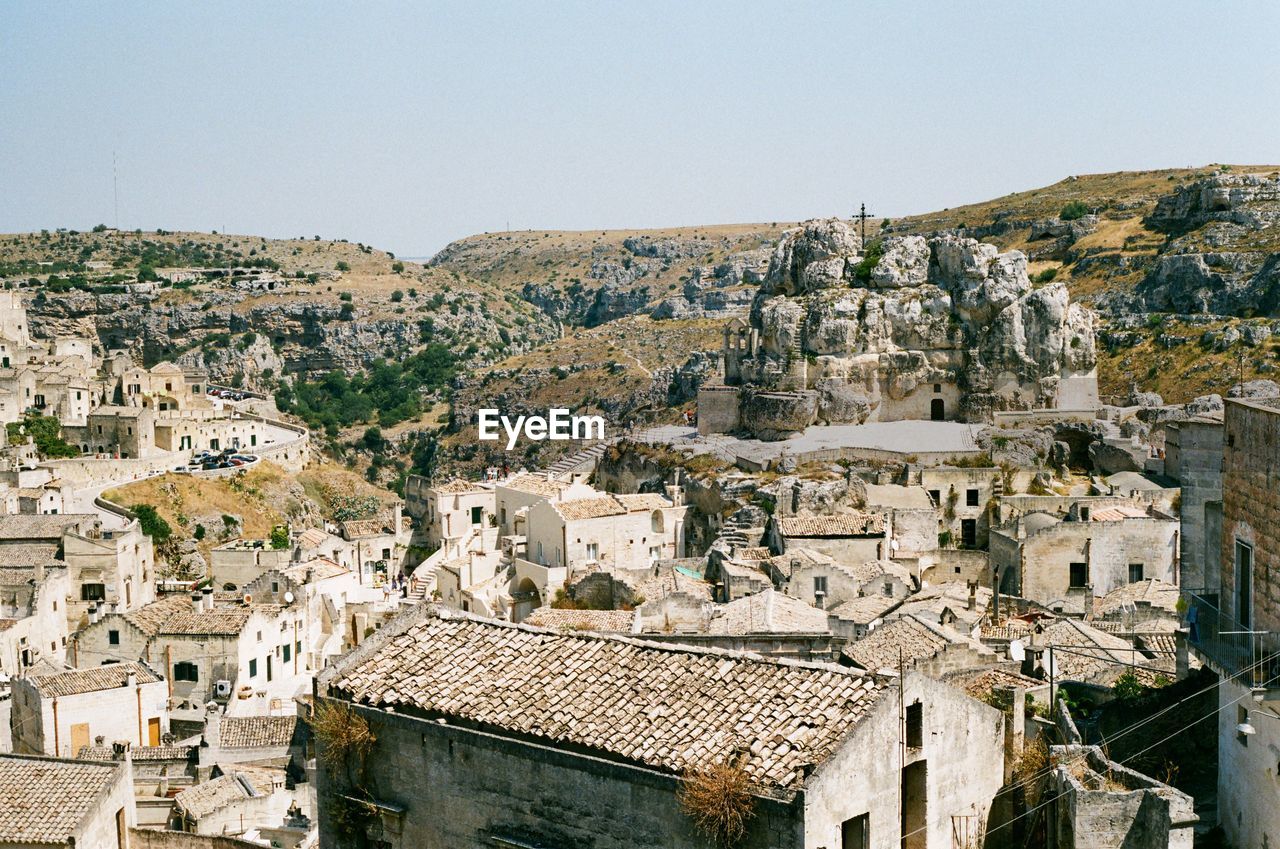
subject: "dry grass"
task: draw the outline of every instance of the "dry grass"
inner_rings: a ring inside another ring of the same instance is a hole
[[[743,770],[734,765],[723,763],[687,775],[679,794],[679,802],[682,810],[693,822],[696,828],[710,838],[717,846],[728,847],[736,845],[745,835],[749,822],[754,816],[754,800],[749,779]]]
[[[341,772],[354,763],[361,765],[377,743],[377,738],[366,719],[348,704],[340,701],[324,700],[317,706],[312,722],[312,728],[322,745],[320,758],[331,771]]]

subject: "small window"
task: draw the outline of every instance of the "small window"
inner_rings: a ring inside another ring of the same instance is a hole
[[[1073,562],[1069,564],[1069,586],[1072,588],[1083,588],[1087,586],[1088,582],[1088,568],[1087,563],[1077,562]]]
[[[249,677],[253,678],[257,676],[257,659],[250,659],[249,664]]]
[[[108,641],[110,645],[120,645],[120,634],[119,630],[113,629],[108,631]]]
[[[933,386],[934,393],[941,393],[942,389],[942,385],[939,383],[935,383]]]
[[[286,643],[282,647],[282,657],[284,662],[289,662],[291,658],[291,645]]]
[[[828,576],[816,576],[813,578],[814,592],[815,595],[826,595],[828,591]]]
[[[1128,568],[1129,576],[1129,583],[1135,583],[1140,582],[1144,580],[1144,564],[1140,563],[1129,564]]]
[[[1087,506],[1081,506],[1079,512],[1081,521],[1090,521],[1090,508]]]
[[[922,703],[916,702],[906,707],[906,745],[911,748],[921,748],[923,744],[923,708]]]
[[[930,489],[928,492],[930,498],[934,505],[935,506],[939,506],[941,502],[940,499],[940,490],[936,489]]]
[[[979,490],[975,488],[966,489],[966,506],[979,506]]]
[[[279,592],[279,585],[278,581],[271,581],[271,591],[273,594]]]
[[[961,543],[967,547],[974,547],[977,543],[977,525],[975,519],[961,519]]]
[[[586,551],[586,559],[595,561],[599,559],[599,544],[596,542],[586,543],[585,549]]]
[[[105,585],[100,583],[87,583],[81,585],[81,601],[100,601],[105,599]]]
[[[195,682],[199,681],[198,668],[195,663],[185,661],[174,664],[173,671],[173,677],[175,681],[184,681]]]
[[[483,508],[480,506],[475,506],[470,509],[471,520],[471,524],[478,525],[482,523],[483,517]]]
[[[391,560],[392,552],[390,548],[382,548],[382,559],[387,561]]]

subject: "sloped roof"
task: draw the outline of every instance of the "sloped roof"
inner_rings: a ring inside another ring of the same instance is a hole
[[[66,844],[109,786],[119,778],[122,765],[2,754],[0,760],[0,844]]]
[[[536,627],[543,627],[561,631],[583,631],[625,633],[630,633],[636,616],[635,611],[617,610],[574,610],[543,607],[535,610],[524,620],[525,624]]]
[[[182,592],[166,595],[136,610],[123,613],[123,617],[148,636],[154,636],[169,619],[176,614],[191,611],[193,607],[191,598]]]
[[[126,684],[128,673],[134,673],[139,684],[155,683],[163,680],[145,664],[135,661],[121,663],[113,663],[95,667],[31,676],[27,679],[44,698],[64,697],[118,688]]]
[[[380,632],[370,649],[347,656],[326,678],[330,690],[357,703],[448,717],[548,743],[582,747],[600,754],[673,772],[711,765],[744,746],[741,766],[755,783],[782,788],[799,787],[808,767],[829,757],[885,691],[874,679],[833,665],[766,659],[750,654],[658,644],[621,636],[569,635],[460,614],[426,605],[416,620],[402,622],[399,629]]]
[[[1163,610],[1174,611],[1180,594],[1180,589],[1175,585],[1153,579],[1122,585],[1096,601],[1094,611],[1096,615],[1103,615],[1139,604],[1146,604]]]
[[[57,543],[16,543],[0,546],[0,567],[14,567],[33,566],[38,564],[51,565],[66,565],[56,557],[59,547]]]
[[[53,540],[60,539],[65,531],[95,517],[90,514],[22,514],[18,515],[0,515],[0,540],[19,540],[36,539]]]
[[[198,746],[178,745],[162,746],[133,746],[129,749],[132,761],[182,761],[194,759]],[[109,746],[83,746],[77,754],[77,760],[108,761],[113,760],[113,749]]]
[[[223,748],[251,748],[287,746],[293,738],[297,720],[296,715],[281,716],[222,717],[219,734],[220,744]]]
[[[871,672],[887,669],[896,670],[899,666],[900,661],[909,667],[917,661],[931,658],[957,639],[953,640],[938,626],[932,625],[912,616],[905,616],[889,622],[872,631],[868,635],[846,647],[843,653],[860,667]]]
[[[875,594],[851,599],[844,602],[828,611],[829,615],[860,624],[868,624],[896,607],[901,603],[901,599],[883,595]]]
[[[881,513],[852,513],[817,516],[798,516],[782,517],[777,520],[780,533],[786,537],[831,537],[874,536],[883,534],[885,529],[885,516]]]
[[[173,798],[176,807],[194,819],[200,819],[230,805],[258,795],[247,778],[231,773],[180,791]]]
[[[639,493],[637,494],[620,494],[612,496],[629,512],[647,511],[658,509],[672,508],[674,504],[662,495],[653,493]]]
[[[299,545],[305,548],[314,548],[324,544],[328,539],[330,535],[324,530],[319,528],[309,528],[300,534],[298,540]]]
[[[544,475],[523,473],[512,477],[499,485],[507,488],[545,497],[554,497],[572,484],[568,482],[548,478]]]
[[[826,613],[801,600],[782,594],[769,587],[762,591],[719,606],[709,623],[708,632],[715,634],[787,633],[825,634],[829,632]]]
[[[459,494],[475,492],[483,492],[486,488],[478,483],[469,481],[459,478],[455,478],[445,483],[430,487],[430,490],[443,494]]]
[[[576,521],[625,514],[629,511],[612,496],[608,495],[597,496],[558,502],[553,502],[553,506],[566,521]]]

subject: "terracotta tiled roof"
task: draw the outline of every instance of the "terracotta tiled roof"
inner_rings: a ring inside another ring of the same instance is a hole
[[[133,746],[130,750],[130,755],[133,761],[183,761],[192,759],[195,755],[198,747],[194,746],[165,746]],[[78,760],[113,761],[113,749],[109,746],[83,746],[76,756]]]
[[[579,747],[616,758],[674,772],[710,765],[742,749],[742,767],[757,784],[790,789],[802,783],[806,768],[826,760],[885,691],[874,679],[834,665],[763,659],[750,654],[664,645],[620,636],[567,635],[424,607],[416,620],[403,620],[397,628],[379,632],[371,649],[348,656],[325,678],[330,692],[358,703],[447,717],[550,743]]]
[[[153,683],[163,680],[142,662],[115,663],[94,667],[50,674],[31,676],[28,680],[44,698],[63,697],[118,688],[125,685],[129,673],[133,671],[139,684]]]
[[[667,498],[661,495],[652,493],[642,493],[638,494],[622,494],[612,496],[629,512],[646,511],[669,508],[675,506]]]
[[[153,602],[133,611],[122,614],[124,618],[148,636],[154,636],[168,619],[178,613],[194,610],[190,596],[182,593],[166,594]]]
[[[230,636],[240,634],[244,628],[252,614],[251,608],[216,607],[209,612],[190,610],[175,613],[162,622],[155,633],[164,635],[209,635]]]
[[[62,561],[57,559],[58,543],[18,543],[0,546],[0,567],[18,567],[33,566],[39,564],[49,565],[54,564],[62,565]]]
[[[385,517],[343,521],[341,525],[343,537],[348,540],[366,537],[380,536],[388,532],[389,522]]]
[[[514,476],[500,485],[507,488],[547,497],[555,497],[571,484],[558,480],[548,480],[546,476],[525,473]]]
[[[0,757],[0,844],[52,844],[65,845],[110,785],[120,778],[121,765],[4,754]]]
[[[305,548],[315,548],[325,543],[329,539],[329,534],[321,528],[309,528],[301,533],[298,539],[299,545]]]
[[[780,531],[784,537],[825,537],[874,536],[883,534],[885,527],[885,518],[883,513],[854,513],[817,516],[791,516],[777,519]]]
[[[186,815],[198,820],[230,805],[258,795],[248,779],[233,773],[216,778],[181,791],[174,796],[174,805]]]
[[[828,611],[831,616],[861,624],[868,624],[899,605],[902,600],[882,595],[869,595],[848,600]]]
[[[554,503],[554,507],[566,521],[582,520],[624,514],[629,511],[612,496],[605,495],[558,502]]]
[[[1095,615],[1105,615],[1140,603],[1164,610],[1175,611],[1180,592],[1178,586],[1152,579],[1124,585],[1110,592],[1095,602]]]
[[[0,515],[0,540],[55,540],[61,538],[66,529],[75,527],[83,522],[91,522],[97,518],[89,514],[27,514],[23,515]]]
[[[248,748],[275,747],[287,745],[292,740],[297,720],[297,716],[252,716],[248,717],[225,717],[221,719],[220,734],[220,745],[225,748]]]
[[[1126,505],[1115,505],[1104,507],[1097,507],[1090,511],[1090,520],[1095,522],[1116,521],[1133,518],[1150,518],[1150,514],[1144,509]]]
[[[635,611],[615,610],[574,610],[543,607],[535,610],[524,620],[526,625],[548,628],[561,631],[581,631],[630,633],[636,616]]]
[[[802,601],[777,592],[770,587],[765,590],[718,607],[709,624],[708,631],[715,634],[787,633],[824,634],[829,633],[826,613]]]
[[[486,489],[478,483],[471,482],[460,478],[455,478],[445,483],[437,486],[430,487],[430,489],[438,493],[445,494],[458,494],[484,491]]]
[[[976,698],[981,698],[991,693],[994,687],[1022,687],[1026,689],[1033,689],[1046,686],[1047,682],[1025,676],[1013,670],[992,668],[978,671],[969,671],[946,679],[948,683],[961,687],[969,695]]]
[[[746,547],[735,552],[736,559],[747,561],[764,561],[770,559],[771,553],[767,547]]]
[[[885,669],[898,670],[900,660],[909,667],[917,661],[933,657],[953,641],[940,627],[930,625],[919,619],[908,616],[887,623],[872,631],[865,637],[845,648],[844,653],[860,667],[872,672]]]

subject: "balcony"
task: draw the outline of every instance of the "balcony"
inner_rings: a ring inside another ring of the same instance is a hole
[[[1189,642],[1203,658],[1225,676],[1239,679],[1241,684],[1265,691],[1264,701],[1280,700],[1280,633],[1246,627],[1219,608],[1221,593],[1196,590],[1184,590],[1182,596],[1187,608],[1183,615],[1189,630]]]

